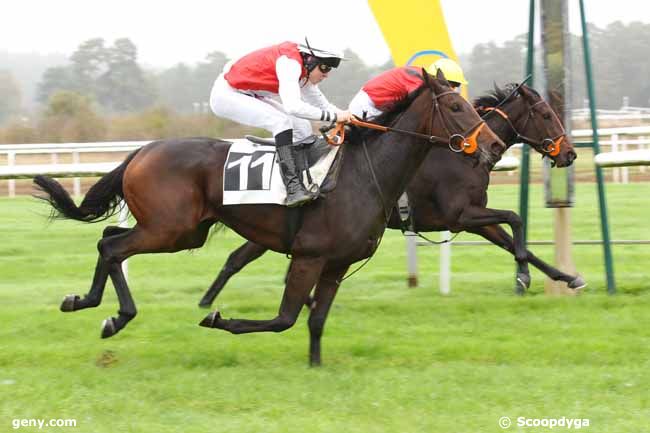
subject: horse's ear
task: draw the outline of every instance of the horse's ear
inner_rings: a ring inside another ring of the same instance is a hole
[[[424,68],[421,69],[422,78],[426,86],[430,88],[432,87],[431,82],[431,78],[429,74]]]
[[[535,93],[525,84],[521,84],[518,89],[518,91],[527,102],[531,104],[536,102],[537,100]]]
[[[443,72],[442,69],[439,68],[437,71],[436,76],[436,78],[440,81],[445,85],[449,87],[450,87],[450,85],[445,77]]]

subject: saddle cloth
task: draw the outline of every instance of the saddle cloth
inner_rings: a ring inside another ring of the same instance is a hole
[[[275,146],[257,144],[245,139],[233,140],[224,166],[223,181],[223,205],[248,204],[284,204],[286,197],[286,189],[282,180]],[[320,186],[325,179],[340,147],[327,146],[330,148],[317,150],[310,153],[320,155],[316,161],[309,161],[309,169],[313,182]],[[304,165],[305,158],[299,151],[296,156],[296,165],[301,169]],[[302,172],[303,182],[308,189],[309,187],[306,172]]]

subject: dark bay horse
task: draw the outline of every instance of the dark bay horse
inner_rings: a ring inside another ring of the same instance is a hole
[[[62,311],[69,312],[99,305],[107,279],[111,278],[119,300],[118,317],[104,320],[101,337],[112,337],[136,316],[136,308],[120,265],[129,256],[145,253],[172,252],[201,247],[206,240],[210,227],[221,222],[249,240],[274,251],[291,254],[291,264],[277,317],[269,320],[223,319],[218,311],[212,312],[201,322],[202,326],[223,329],[235,334],[268,331],[280,332],[292,327],[315,285],[314,304],[308,320],[310,335],[310,363],[320,364],[320,341],[326,317],[343,276],[351,264],[373,254],[385,229],[390,208],[404,190],[428,152],[435,146],[447,149],[451,137],[457,134],[469,136],[484,125],[474,108],[451,89],[440,72],[435,79],[424,73],[421,88],[386,117],[386,124],[402,130],[415,132],[431,139],[393,132],[369,134],[362,141],[344,145],[336,190],[304,208],[303,223],[289,250],[285,245],[285,231],[289,209],[278,205],[222,205],[223,167],[231,143],[222,140],[205,138],[172,139],[153,142],[130,155],[118,168],[104,176],[89,190],[79,207],[56,180],[38,175],[34,180],[59,216],[87,222],[104,219],[114,211],[122,196],[137,222],[133,228],[107,227],[98,243],[99,257],[90,290],[84,297],[68,295],[60,306]],[[491,166],[506,145],[488,128],[482,128],[478,138],[479,151],[473,155],[453,155],[464,162],[460,167],[465,171],[486,170],[482,166]]]
[[[517,278],[518,290],[524,290],[530,286],[529,262],[552,279],[566,282],[571,289],[581,288],[586,284],[581,277],[568,275],[539,259],[524,247],[522,220],[512,211],[486,208],[488,199],[489,167],[485,166],[473,171],[462,170],[463,161],[437,148],[430,152],[407,188],[414,229],[419,232],[450,230],[454,232],[466,231],[477,234],[508,251],[515,256],[518,268]],[[515,92],[516,85],[510,84],[505,89],[495,88],[494,93],[475,99],[474,104],[480,114],[486,117],[487,124],[509,147],[520,141],[532,146],[537,152],[552,159],[557,167],[567,167],[577,158],[569,137],[565,136],[562,123],[548,103],[532,88],[522,84]],[[251,242],[247,242],[231,254],[218,276],[200,301],[199,306],[209,307],[230,277],[266,252],[266,248]],[[387,227],[397,229],[402,227],[398,213],[394,209]],[[514,236],[509,235],[499,224],[509,224]],[[554,147],[560,138],[559,148]]]

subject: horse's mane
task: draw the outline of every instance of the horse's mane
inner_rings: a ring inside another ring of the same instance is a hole
[[[429,88],[423,80],[422,85],[410,93],[405,97],[395,102],[385,111],[380,115],[373,119],[371,122],[385,126],[388,126],[395,122],[397,119],[412,103],[423,91]],[[351,138],[363,138],[367,139],[374,135],[380,133],[380,131],[364,128],[355,128],[357,127],[351,129]]]
[[[473,102],[474,109],[495,107],[504,102],[515,88],[520,84],[516,83],[508,83],[502,88],[495,84],[494,85],[494,89],[485,95],[477,97]],[[540,96],[538,92],[530,87],[526,87],[536,95]],[[514,98],[520,97],[519,92],[517,92],[511,97]]]

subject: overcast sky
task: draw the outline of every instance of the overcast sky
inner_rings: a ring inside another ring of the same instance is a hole
[[[389,52],[365,0],[237,0],[233,1],[213,0],[153,1],[121,0],[6,0],[2,7],[2,23],[0,27],[0,51],[71,54],[82,41],[100,36],[110,42],[119,37],[128,37],[138,46],[140,62],[149,66],[168,67],[182,61],[191,64],[203,60],[210,51],[223,51],[230,57],[236,57],[259,47],[289,39],[296,40],[315,31],[326,32],[341,46],[352,48],[367,64],[381,64],[389,59]],[[528,1],[524,0],[441,0],[455,49],[459,54],[469,52],[475,44],[491,40],[500,43],[528,30]],[[587,20],[603,27],[616,20],[650,22],[650,2],[643,0],[585,0]],[[572,31],[579,34],[578,0],[570,0],[572,16]]]

